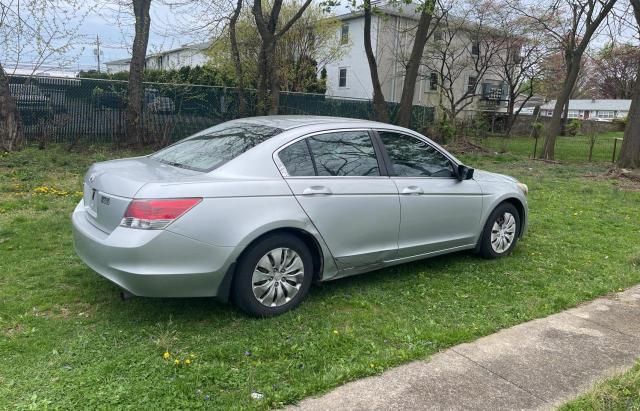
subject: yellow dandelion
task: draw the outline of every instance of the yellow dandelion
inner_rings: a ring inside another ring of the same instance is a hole
[[[180,365],[180,361],[179,359],[175,359],[174,364],[177,365],[175,366]]]
[[[187,359],[183,362],[187,365],[191,364],[191,360],[187,358]]]
[[[333,330],[333,334],[336,335],[340,334],[339,333],[338,330]]]
[[[167,351],[165,351],[162,357],[166,360],[170,358],[170,353]]]

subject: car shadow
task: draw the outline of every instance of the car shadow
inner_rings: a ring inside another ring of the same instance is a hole
[[[188,323],[204,323],[223,327],[239,320],[250,320],[263,321],[246,315],[232,304],[224,303],[212,297],[168,298],[153,298],[133,296],[123,300],[121,296],[121,289],[114,284],[92,272],[89,273],[97,277],[91,284],[95,289],[84,295],[87,304],[97,304],[102,311],[110,311],[120,322],[123,316],[130,318],[137,324],[156,324],[160,320],[171,318],[173,322]],[[371,272],[326,282],[312,287],[309,299],[302,305],[308,308],[304,310],[295,310],[282,316],[296,315],[303,311],[312,310],[314,305],[337,296],[351,295],[376,290],[385,285],[400,287],[396,282],[404,284],[420,272],[431,271],[430,275],[437,275],[443,267],[466,260],[484,261],[479,257],[468,251],[454,253],[380,269]]]

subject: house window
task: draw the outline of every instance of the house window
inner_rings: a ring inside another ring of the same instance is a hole
[[[434,72],[432,72],[431,74],[430,72],[429,90],[434,91],[436,91],[438,86],[438,74]]]
[[[339,87],[341,87],[342,88],[347,86],[347,69],[345,68],[340,68],[339,71]]]
[[[597,113],[597,117],[600,118],[610,119],[614,118],[614,112],[612,111],[604,111],[598,110]]]
[[[569,110],[568,113],[568,118],[578,118],[579,116],[579,111],[577,110]]]
[[[476,56],[480,54],[480,43],[478,40],[474,40],[472,43],[471,48],[471,54]]]
[[[475,94],[476,90],[477,82],[477,78],[475,77],[469,77],[467,87],[467,93],[470,94]]]
[[[348,43],[349,39],[349,24],[347,23],[343,23],[341,29],[341,44],[343,45]]]

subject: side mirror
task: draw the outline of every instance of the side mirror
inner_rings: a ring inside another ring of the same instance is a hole
[[[459,165],[457,169],[457,178],[459,181],[468,180],[473,178],[474,170],[473,168],[463,165]]]

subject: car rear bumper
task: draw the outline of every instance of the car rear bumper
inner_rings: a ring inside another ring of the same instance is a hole
[[[108,234],[98,229],[88,221],[82,200],[72,214],[74,246],[78,255],[93,270],[133,295],[149,297],[193,297],[216,296],[227,272],[232,262],[234,247],[219,247],[208,244],[165,230],[143,230],[118,227],[112,232]]]

